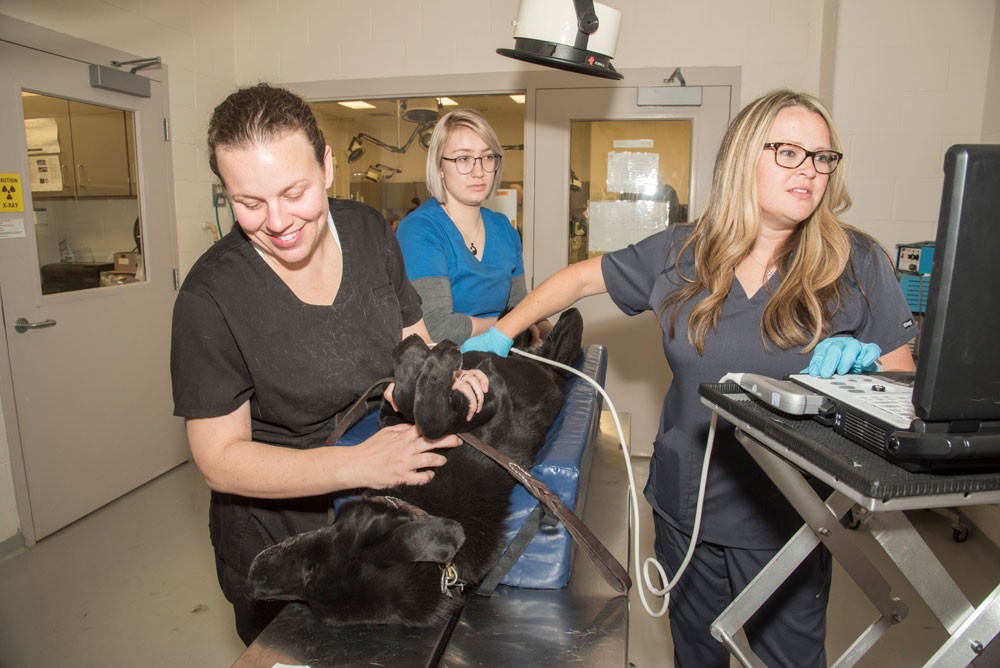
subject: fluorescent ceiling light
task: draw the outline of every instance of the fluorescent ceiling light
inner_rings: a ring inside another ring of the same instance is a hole
[[[525,98],[526,98],[525,94],[512,94],[508,96],[515,102],[519,104],[525,104]]]
[[[368,102],[357,100],[359,101],[341,101],[337,103],[341,105],[353,109],[372,109],[376,107]]]
[[[447,97],[441,97],[439,99],[442,106],[458,106],[459,103]]]

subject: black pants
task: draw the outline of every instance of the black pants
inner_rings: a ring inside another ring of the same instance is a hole
[[[331,501],[328,496],[277,500],[255,499],[213,492],[210,507],[210,531],[215,553],[217,574],[222,591],[234,608],[236,629],[241,638],[248,646],[280,612],[287,603],[283,601],[251,601],[245,597],[245,584],[253,559],[260,551],[289,537],[324,526],[328,520],[327,509]]]
[[[674,668],[728,668],[730,664],[729,652],[721,642],[712,637],[710,629],[712,623],[774,555],[777,550],[748,550],[699,542],[691,561],[678,584],[669,594],[669,618],[675,653]],[[819,546],[782,585],[744,627],[750,646],[769,668],[825,668],[826,611],[831,581],[831,558],[825,547]],[[658,558],[671,578],[682,562],[691,539],[654,513],[656,535],[655,550]]]
[[[243,642],[249,646],[254,640],[281,611],[287,603],[286,601],[252,601],[246,598],[242,591],[246,577],[244,573],[240,573],[222,561],[217,553],[216,558],[216,566],[218,578],[223,592],[232,605],[234,610],[236,631]]]

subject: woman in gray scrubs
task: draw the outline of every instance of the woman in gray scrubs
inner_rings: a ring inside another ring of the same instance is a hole
[[[665,397],[645,496],[654,509],[656,555],[672,578],[690,543],[710,411],[698,402],[698,384],[717,381],[728,372],[754,372],[778,378],[807,369],[815,375],[856,372],[876,364],[889,371],[915,368],[907,343],[917,332],[887,256],[872,238],[837,218],[850,204],[841,169],[842,148],[828,112],[814,96],[777,90],[750,103],[734,119],[721,145],[704,213],[692,224],[674,225],[632,246],[567,267],[545,281],[490,331],[465,343],[462,350],[484,350],[506,355],[512,337],[536,320],[557,313],[583,297],[606,291],[625,314],[633,315],[649,310],[657,314],[663,333],[663,347],[675,379]],[[801,519],[736,441],[730,424],[719,428],[709,472],[701,530],[691,564],[670,594],[669,611],[676,666],[684,668],[728,667],[729,655],[710,634],[711,623],[801,525]],[[752,648],[770,667],[826,666],[824,647],[830,567],[826,549],[818,549],[746,627]]]

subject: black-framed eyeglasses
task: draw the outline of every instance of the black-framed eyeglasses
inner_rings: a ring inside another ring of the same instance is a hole
[[[796,144],[782,142],[764,143],[764,149],[773,149],[776,164],[784,168],[791,169],[797,168],[803,164],[807,158],[812,158],[813,166],[818,173],[829,174],[834,172],[843,158],[843,154],[837,151],[829,150],[810,151]]]
[[[464,175],[472,172],[477,161],[481,164],[483,171],[487,173],[493,173],[499,168],[502,158],[499,154],[492,153],[478,157],[474,157],[469,155],[465,155],[452,158],[442,156],[442,159],[453,163],[458,173]]]

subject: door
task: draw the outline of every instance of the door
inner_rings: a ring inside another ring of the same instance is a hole
[[[0,172],[19,177],[24,207],[0,210],[0,301],[9,377],[0,377],[0,388],[22,532],[29,545],[188,459],[182,421],[173,417],[169,372],[170,327],[176,261],[169,147],[164,137],[165,97],[160,81],[151,81],[152,97],[140,98],[90,87],[87,62],[0,41]],[[71,119],[75,110],[81,122],[72,129],[73,143],[118,165],[122,146],[135,148],[136,184],[130,184],[125,161],[125,183],[114,183],[114,195],[108,195],[105,172],[95,168],[72,175],[103,194],[65,197],[65,184],[51,185],[50,198],[37,169],[58,165],[59,149],[71,141],[68,135],[39,138],[26,130],[24,101],[41,96],[50,101],[67,100]],[[48,144],[52,161],[29,161],[29,142]]]
[[[534,197],[533,278],[534,286],[573,261],[621,247],[649,235],[670,221],[693,220],[701,210],[711,179],[714,157],[730,120],[731,86],[703,86],[701,106],[638,106],[639,87],[619,87],[576,89],[538,89],[536,97],[536,192],[547,195]],[[659,326],[651,312],[629,319],[605,295],[584,299],[578,304],[585,321],[585,343],[600,343],[608,347],[609,363],[606,387],[618,410],[631,413],[632,454],[651,454],[663,397],[672,377],[664,357]]]

